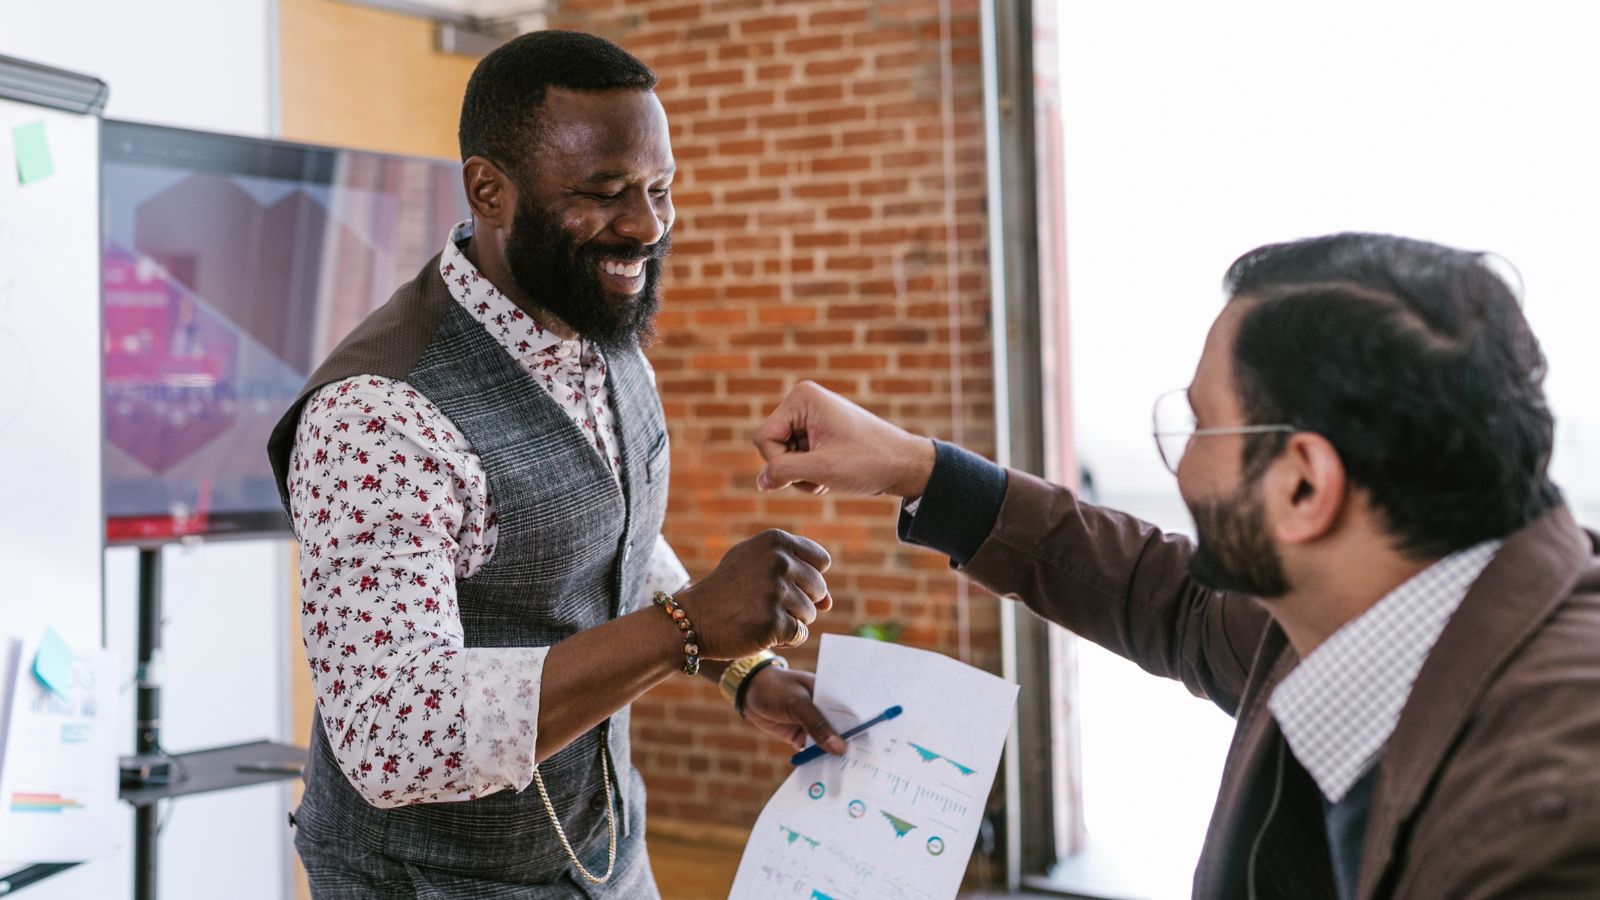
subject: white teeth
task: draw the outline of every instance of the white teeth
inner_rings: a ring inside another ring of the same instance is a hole
[[[636,277],[641,273],[644,267],[644,261],[639,261],[630,264],[607,260],[602,262],[602,268],[607,274],[620,275],[627,277]]]

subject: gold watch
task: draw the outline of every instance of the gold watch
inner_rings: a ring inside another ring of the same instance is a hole
[[[757,671],[770,665],[788,669],[788,661],[766,649],[759,653],[733,661],[725,669],[719,681],[719,689],[728,702],[738,708],[742,688],[747,680]]]

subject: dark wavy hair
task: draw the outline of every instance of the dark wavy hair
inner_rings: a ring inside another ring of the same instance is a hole
[[[641,61],[609,40],[581,32],[549,30],[521,34],[487,54],[477,65],[466,87],[459,123],[458,136],[462,161],[474,156],[484,156],[514,178],[528,178],[543,134],[541,114],[549,87],[573,90],[654,89],[658,82],[656,74]]]
[[[1231,264],[1223,283],[1232,303],[1247,303],[1234,344],[1236,389],[1251,423],[1285,423],[1323,436],[1336,448],[1351,484],[1367,491],[1402,552],[1431,559],[1516,530],[1561,501],[1547,474],[1555,425],[1543,391],[1546,361],[1510,286],[1490,268],[1488,255],[1390,235],[1345,233],[1255,248]],[[1286,434],[1252,435],[1244,453],[1245,472],[1258,472],[1284,449]]]

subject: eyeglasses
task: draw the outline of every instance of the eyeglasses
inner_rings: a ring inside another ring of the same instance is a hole
[[[1300,430],[1289,424],[1269,424],[1197,429],[1195,415],[1189,402],[1187,389],[1180,388],[1164,393],[1157,398],[1153,411],[1153,434],[1161,459],[1171,473],[1176,476],[1179,464],[1191,438],[1200,436],[1234,434],[1291,433]]]

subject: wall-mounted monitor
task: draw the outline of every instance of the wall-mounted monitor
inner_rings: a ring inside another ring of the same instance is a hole
[[[151,544],[180,539],[288,534],[288,527],[264,448],[271,429],[315,367],[337,343],[442,247],[451,226],[467,216],[458,163],[405,157],[107,121],[102,132],[104,503],[109,544]]]

